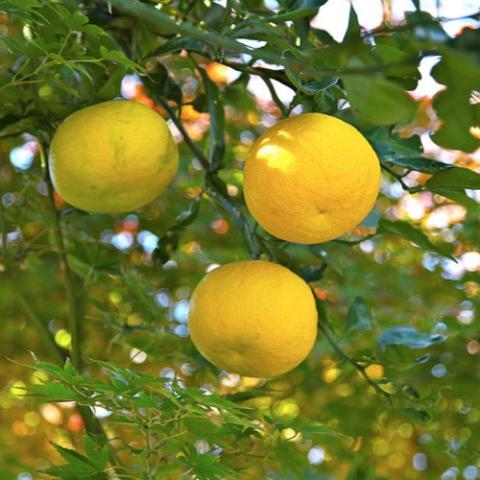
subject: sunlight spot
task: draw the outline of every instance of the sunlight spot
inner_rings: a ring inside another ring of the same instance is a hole
[[[28,170],[31,166],[33,162],[34,156],[34,152],[29,148],[25,146],[25,145],[17,147],[13,148],[10,152],[10,161],[13,166],[18,169],[23,171]]]
[[[124,98],[129,99],[135,98],[138,94],[138,88],[142,83],[138,75],[134,74],[126,75],[122,78],[121,86],[121,94]]]
[[[40,412],[44,419],[49,423],[54,425],[58,425],[62,424],[63,420],[63,416],[61,411],[56,405],[49,403],[40,406]]]
[[[294,162],[292,156],[288,154],[285,150],[277,146],[273,145],[265,145],[259,149],[257,153],[257,157],[265,161],[268,167],[280,170],[286,170],[290,169]]]
[[[428,461],[427,456],[423,453],[417,453],[413,456],[412,463],[414,468],[418,471],[423,471],[427,469],[428,465]]]
[[[432,368],[431,372],[433,376],[437,378],[441,378],[445,376],[448,372],[447,373],[447,368],[442,364],[438,364],[433,367]]]
[[[147,354],[143,351],[140,350],[136,348],[132,348],[129,355],[130,359],[133,363],[140,364],[144,363],[145,362],[147,358]]]
[[[194,444],[194,445],[196,449],[199,454],[205,454],[209,452],[210,450],[210,446],[208,442],[204,440],[197,440]]]
[[[325,451],[322,447],[318,446],[313,446],[309,451],[307,455],[307,458],[310,464],[314,465],[318,465],[322,463],[325,459]]]
[[[207,266],[205,269],[206,273],[208,273],[220,267],[220,264],[216,263],[212,263],[208,265]]]
[[[95,417],[100,419],[109,417],[112,413],[112,412],[103,407],[99,405],[97,405],[93,407],[92,406]]]
[[[55,342],[56,344],[65,349],[69,349],[71,344],[71,335],[68,331],[64,329],[59,329],[55,334],[55,338],[54,336]]]
[[[468,465],[463,471],[463,478],[466,480],[473,480],[479,477],[479,472],[478,468],[474,465]]]

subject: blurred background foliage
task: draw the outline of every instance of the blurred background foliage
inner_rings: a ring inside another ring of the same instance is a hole
[[[71,479],[135,478],[356,479],[474,479],[480,477],[479,333],[476,312],[480,293],[479,210],[479,67],[478,3],[465,1],[336,0],[230,1],[83,1],[1,0],[0,5],[0,167],[2,242],[0,271],[0,308],[2,324],[2,363],[0,401],[0,478],[23,480],[41,477]],[[384,175],[376,208],[359,228],[339,240],[307,247],[275,240],[254,224],[242,201],[242,164],[255,137],[282,117],[315,110],[337,116],[359,127],[379,153]],[[187,322],[189,296],[204,274],[222,263],[251,257],[271,259],[290,267],[310,282],[317,298],[322,332],[310,357],[292,373],[269,380],[248,378],[217,370],[200,356],[189,340]],[[52,190],[44,163],[53,131],[66,116],[81,107],[118,97],[128,98],[154,108],[167,120],[181,150],[181,169],[169,191],[143,209],[128,215],[87,214],[69,206]],[[83,371],[63,361],[72,343],[69,320],[73,311],[81,320]],[[84,410],[87,405],[103,423],[103,433]]]

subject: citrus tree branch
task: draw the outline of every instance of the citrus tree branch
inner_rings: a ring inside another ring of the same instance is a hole
[[[366,367],[356,360],[348,355],[341,349],[326,323],[319,320],[318,325],[320,330],[323,334],[333,350],[341,360],[353,366],[367,382],[370,386],[374,388],[377,392],[385,397],[390,405],[393,406],[393,402],[390,393],[389,393],[381,388],[380,385],[371,379],[366,372]]]
[[[208,172],[209,168],[209,162],[206,156],[198,146],[191,138],[174,110],[161,96],[157,95],[153,92],[150,92],[155,101],[158,102],[167,113],[174,124],[182,135],[187,145],[206,173],[205,176],[205,181],[207,192],[218,206],[219,206],[231,216],[233,221],[237,225],[244,235],[250,251],[254,258],[258,258],[260,254],[258,238],[250,224],[247,217],[241,210],[232,200],[224,189],[219,186],[221,181],[215,173]]]
[[[138,19],[158,33],[162,34],[175,32],[188,37],[202,41],[220,49],[227,49],[239,53],[247,54],[254,58],[277,64],[294,66],[297,62],[292,61],[266,50],[259,51],[252,49],[241,43],[218,33],[204,30],[188,22],[174,19],[164,12],[150,5],[145,4],[136,0],[102,0],[121,11]]]
[[[404,190],[407,191],[412,194],[420,191],[423,190],[423,186],[410,187],[404,182],[403,177],[403,176],[395,172],[394,170],[382,163],[381,164],[381,168],[387,172],[397,180],[401,185]]]

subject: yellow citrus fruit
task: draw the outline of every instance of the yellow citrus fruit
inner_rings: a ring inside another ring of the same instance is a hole
[[[116,213],[134,210],[143,206],[155,199],[168,185],[175,175],[178,167],[178,152],[177,147],[165,121],[159,114],[144,105],[132,101],[122,100],[115,100],[101,103],[78,110],[65,119],[55,133],[50,148],[49,163],[53,184],[61,196],[70,204],[85,211],[104,213]]]
[[[229,263],[208,273],[197,286],[192,296],[189,317],[189,329],[192,341],[204,357],[221,369],[251,377],[270,377],[282,374],[292,369],[305,359],[313,347],[317,332],[317,313],[313,295],[308,285],[299,277],[288,269],[275,263],[251,260]]]
[[[247,206],[253,216],[264,229],[280,239],[303,244],[310,244],[328,241],[340,236],[358,225],[368,214],[373,207],[379,190],[380,168],[377,156],[365,138],[354,127],[334,117],[318,113],[308,113],[280,121],[261,136],[251,148],[246,161],[244,177],[244,190]]]

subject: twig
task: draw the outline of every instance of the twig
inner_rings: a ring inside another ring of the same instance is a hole
[[[176,21],[167,14],[151,6],[140,2],[136,0],[102,0],[103,3],[108,3],[121,11],[137,18],[161,34],[170,31],[192,38],[203,41],[220,49],[227,49],[239,53],[247,54],[254,58],[262,59],[275,64],[287,65],[293,68],[298,67],[298,62],[294,60],[284,58],[268,51],[258,51],[247,46],[235,40],[214,32],[203,30],[186,21]]]
[[[251,227],[246,217],[238,206],[232,201],[227,192],[225,192],[217,186],[218,181],[218,176],[208,172],[210,164],[207,158],[199,147],[191,138],[173,109],[168,103],[158,95],[154,95],[155,101],[159,103],[169,116],[170,118],[182,135],[186,143],[203,168],[206,172],[205,181],[207,187],[207,191],[215,202],[224,210],[228,213],[244,235],[250,251],[254,258],[258,258],[260,254],[257,236]]]
[[[191,139],[179,118],[177,117],[173,108],[160,96],[155,96],[155,101],[160,104],[167,113],[176,127],[180,132],[189,148],[205,170],[209,169],[209,163],[207,158],[202,151],[195,142]]]
[[[268,88],[273,100],[281,112],[283,117],[287,118],[289,113],[288,110],[278,96],[276,91],[270,78],[269,78],[265,76],[261,76],[262,79]]]
[[[382,163],[381,168],[388,172],[391,175],[399,182],[404,190],[409,192],[410,193],[416,193],[423,190],[423,186],[409,187],[403,180],[403,176],[397,173],[393,170]]]
[[[324,335],[330,345],[334,351],[341,360],[346,362],[352,365],[362,376],[367,382],[371,386],[380,394],[384,396],[387,400],[390,405],[393,406],[393,402],[389,393],[381,388],[378,384],[371,379],[366,372],[366,367],[364,366],[354,359],[346,354],[340,347],[327,326],[323,321],[318,321],[318,326],[320,330]]]

